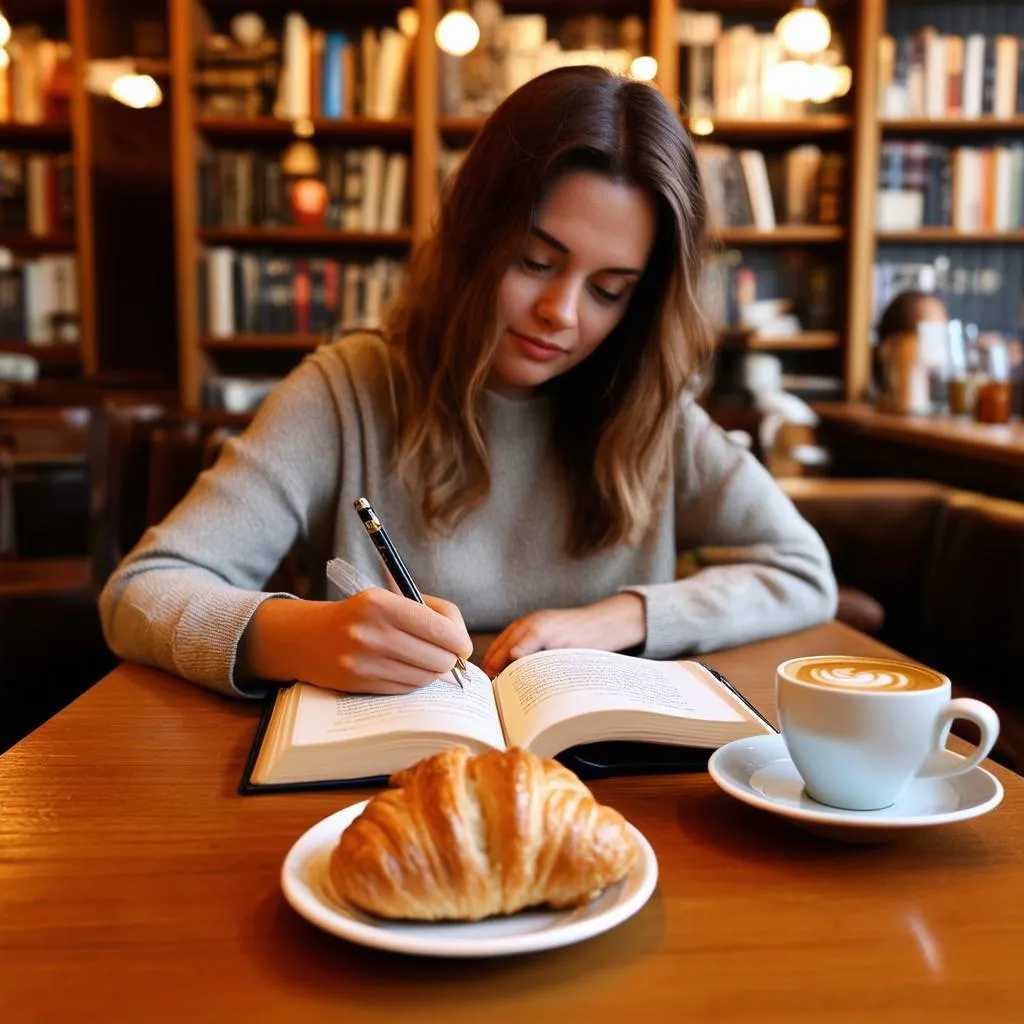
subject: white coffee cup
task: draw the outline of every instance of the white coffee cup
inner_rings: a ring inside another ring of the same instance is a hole
[[[940,673],[911,663],[849,655],[834,655],[791,659],[776,669],[776,696],[781,733],[809,796],[821,803],[848,810],[874,810],[891,806],[914,778],[938,778],[960,775],[976,767],[990,752],[999,734],[999,719],[992,708],[977,700],[966,698],[951,699],[950,679]],[[962,760],[943,753],[953,720],[966,718],[980,728],[981,743],[970,756]]]

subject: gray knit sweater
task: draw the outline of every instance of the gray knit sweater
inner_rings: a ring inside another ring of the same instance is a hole
[[[646,605],[645,657],[664,658],[727,647],[810,626],[834,615],[837,592],[827,553],[820,539],[755,459],[732,444],[699,407],[687,402],[676,439],[671,491],[641,543],[573,559],[562,550],[568,512],[565,491],[551,448],[551,399],[543,396],[517,401],[486,392],[485,411],[492,470],[490,495],[447,537],[426,539],[416,527],[417,500],[404,489],[393,470],[395,427],[388,397],[384,344],[373,335],[354,335],[311,355],[269,396],[244,435],[228,442],[221,457],[163,523],[149,530],[109,580],[99,600],[104,631],[111,648],[122,658],[148,664],[227,693],[246,696],[260,692],[234,678],[240,637],[258,605],[272,595],[260,591],[286,553],[298,542],[321,580],[328,559],[342,559],[340,598],[370,584],[385,585],[384,570],[351,505],[356,496],[367,496],[383,519],[421,590],[457,603],[471,632],[493,632],[532,610],[584,605],[626,589],[642,595]]]

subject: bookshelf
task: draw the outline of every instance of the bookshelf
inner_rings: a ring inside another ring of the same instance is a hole
[[[0,352],[29,355],[38,361],[43,376],[94,373],[97,366],[95,304],[95,250],[91,211],[90,146],[90,120],[84,85],[84,66],[88,50],[86,11],[87,0],[6,0],[1,7],[16,33],[37,25],[43,39],[66,41],[70,48],[70,72],[68,76],[66,109],[55,115],[46,101],[30,112],[8,99],[7,118],[0,123],[0,149],[28,158],[32,153],[56,160],[61,154],[71,155],[70,197],[74,213],[74,230],[0,229],[0,247],[10,250],[16,260],[73,255],[77,306],[77,340],[30,341],[13,337],[0,341]],[[46,307],[49,311],[53,294],[53,277],[47,273]],[[5,72],[9,79],[16,73],[12,64]]]
[[[1022,326],[1021,285],[1024,277],[1024,55],[1024,4],[995,2],[965,5],[946,0],[888,0],[879,37],[875,132],[879,142],[878,221],[871,228],[871,264],[878,280],[877,309],[896,288],[914,287],[931,277],[953,316],[1019,338]],[[923,210],[902,224],[891,202],[902,190],[919,196]]]
[[[197,266],[206,246],[355,259],[398,258],[428,237],[439,197],[439,168],[445,148],[466,148],[480,129],[484,116],[446,113],[440,96],[446,60],[434,44],[433,28],[446,8],[440,0],[387,1],[370,6],[355,0],[170,0],[171,92],[175,202],[174,224],[179,334],[178,359],[183,405],[200,406],[203,378],[228,359],[237,367],[249,352],[258,368],[268,357],[296,360],[325,340],[324,332],[239,330],[227,338],[203,328]],[[771,263],[793,253],[834,273],[834,293],[829,313],[796,335],[745,338],[745,347],[782,354],[800,373],[838,377],[847,398],[861,397],[869,383],[876,260],[880,252],[910,248],[940,252],[947,246],[974,247],[983,252],[1024,243],[1024,229],[959,231],[938,227],[880,232],[875,223],[882,144],[889,141],[925,140],[946,146],[985,146],[1017,133],[1024,142],[1024,112],[1009,117],[883,116],[880,106],[880,41],[892,27],[893,11],[926,25],[939,8],[961,9],[947,0],[834,0],[823,5],[844,44],[844,60],[853,70],[853,86],[848,95],[802,116],[692,115],[680,106],[682,119],[697,142],[777,154],[811,144],[842,156],[845,166],[840,212],[835,222],[780,224],[770,231],[738,226],[717,231],[717,247]],[[313,27],[391,25],[402,5],[416,8],[421,28],[413,41],[407,105],[393,117],[303,118],[200,116],[195,93],[196,44],[203,18],[222,29],[235,13],[256,9],[277,30],[288,10],[303,12]],[[408,153],[407,225],[396,231],[348,231],[331,228],[203,226],[196,174],[205,147],[281,149],[303,138],[317,146],[378,146]],[[541,13],[555,23],[584,9],[614,18],[637,14],[643,21],[647,51],[658,60],[657,85],[678,105],[686,77],[676,28],[680,11],[716,11],[729,26],[748,21],[764,32],[791,6],[789,0],[716,0],[690,5],[668,0],[613,0],[571,3],[566,0],[505,0],[506,14]]]

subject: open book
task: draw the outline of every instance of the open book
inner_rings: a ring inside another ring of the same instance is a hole
[[[540,652],[513,662],[492,681],[473,664],[468,667],[468,683],[463,691],[445,678],[402,696],[365,696],[342,694],[299,682],[279,691],[258,737],[243,790],[291,784],[340,783],[387,776],[453,744],[463,743],[475,753],[491,748],[520,747],[549,758],[584,744],[612,741],[630,741],[710,750],[738,738],[773,731],[771,725],[726,683],[697,661],[660,662],[595,650],[569,649]]]

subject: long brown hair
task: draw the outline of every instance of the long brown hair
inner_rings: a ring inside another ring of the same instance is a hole
[[[426,527],[449,530],[485,498],[490,486],[489,454],[481,417],[482,394],[497,343],[496,298],[502,277],[521,251],[545,194],[562,175],[583,168],[644,189],[656,205],[658,223],[652,253],[619,324],[587,359],[545,386],[554,394],[554,438],[572,509],[566,548],[578,555],[638,539],[650,522],[669,465],[680,394],[708,360],[714,346],[697,298],[707,248],[706,208],[692,143],[669,104],[654,87],[589,66],[559,68],[533,79],[509,96],[484,124],[444,196],[434,235],[413,258],[405,284],[387,318],[385,334],[394,357],[398,423],[398,470],[405,482],[421,494]]]

